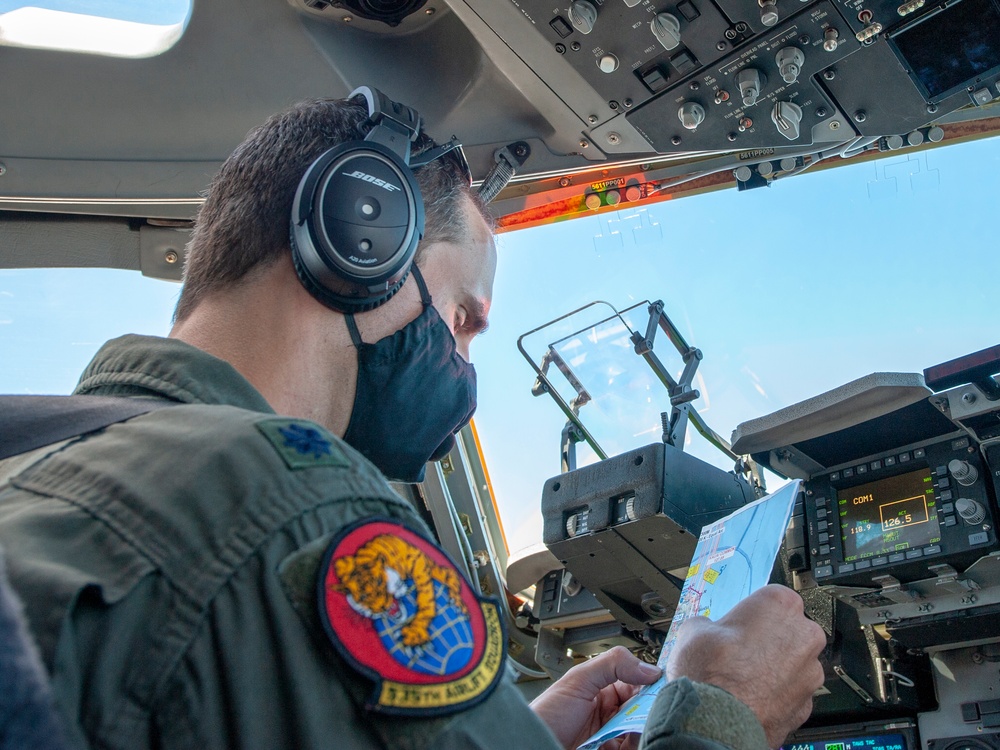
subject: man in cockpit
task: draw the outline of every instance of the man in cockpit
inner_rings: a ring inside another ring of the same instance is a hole
[[[251,132],[216,175],[195,226],[173,329],[168,339],[129,335],[104,344],[82,376],[76,392],[175,402],[85,437],[18,457],[0,469],[0,541],[67,724],[79,740],[101,748],[424,748],[575,747],[603,724],[640,685],[655,682],[659,672],[619,647],[576,667],[528,706],[504,673],[505,639],[497,606],[476,593],[437,546],[419,510],[396,495],[384,480],[419,481],[427,461],[443,457],[476,406],[470,343],[487,325],[496,260],[489,216],[473,191],[459,151],[415,133],[411,162],[425,211],[425,230],[414,259],[375,299],[356,299],[357,278],[342,282],[337,260],[311,207],[368,216],[389,210],[402,187],[368,169],[353,150],[373,129],[371,100],[304,102]],[[668,667],[669,687],[661,693],[643,741],[648,748],[774,748],[810,714],[812,693],[822,684],[823,630],[803,617],[801,600],[790,590],[772,585],[750,597],[717,623],[698,618],[685,625]]]

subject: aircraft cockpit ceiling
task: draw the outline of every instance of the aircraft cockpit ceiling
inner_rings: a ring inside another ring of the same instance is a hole
[[[5,218],[4,266],[99,265],[138,267],[136,240],[119,234],[125,220],[159,229],[190,220],[213,172],[249,129],[272,113],[306,97],[342,97],[359,85],[371,84],[419,110],[432,136],[461,138],[477,181],[514,149],[523,164],[492,206],[503,226],[514,227],[734,184],[741,189],[767,185],[813,166],[1000,133],[1000,12],[991,0],[760,0],[451,0],[195,0],[185,30],[175,45],[158,55],[136,59],[0,46],[0,94],[6,103],[0,152],[0,208]],[[84,226],[95,238],[90,247],[59,242],[62,233]],[[145,251],[163,245],[149,233]]]

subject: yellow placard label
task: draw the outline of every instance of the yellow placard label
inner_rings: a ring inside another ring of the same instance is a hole
[[[703,576],[704,580],[710,584],[714,584],[719,576],[719,572],[714,569],[708,569]]]
[[[688,571],[687,576],[689,578],[697,575],[700,569],[700,563],[690,567]]]

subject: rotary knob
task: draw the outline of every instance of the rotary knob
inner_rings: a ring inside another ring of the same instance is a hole
[[[635,521],[638,517],[635,507],[635,502],[636,498],[633,496],[626,499],[625,510],[625,516],[628,521]]]
[[[662,12],[657,14],[651,22],[651,29],[653,34],[662,46],[667,50],[673,50],[679,45],[681,40],[680,25],[679,21],[673,14]]]
[[[584,34],[589,34],[593,29],[597,19],[598,12],[596,6],[589,0],[574,0],[570,5],[568,14],[571,24],[579,31]]]
[[[960,485],[968,487],[974,484],[977,480],[979,476],[978,470],[967,461],[959,459],[952,459],[948,464],[948,471]]]
[[[800,131],[800,124],[803,116],[801,108],[792,102],[778,101],[772,110],[771,117],[772,121],[780,134],[789,140],[795,140],[799,137]]]
[[[760,17],[762,25],[769,27],[773,26],[779,21],[779,15],[776,6],[776,0],[757,0],[760,7]]]
[[[790,84],[795,83],[798,78],[805,60],[804,52],[795,47],[785,47],[778,51],[775,59],[781,76],[784,82]]]
[[[696,102],[687,101],[683,103],[678,111],[678,117],[683,127],[689,130],[695,130],[705,119],[705,111],[703,106]]]
[[[985,520],[986,512],[982,504],[977,501],[967,498],[959,498],[955,503],[955,508],[961,518],[969,525],[977,525],[981,523]]]
[[[766,83],[766,76],[760,71],[755,68],[745,68],[737,74],[736,80],[743,103],[744,107],[749,107],[755,105],[763,88]]]

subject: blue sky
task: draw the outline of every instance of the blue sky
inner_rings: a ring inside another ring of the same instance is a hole
[[[35,7],[53,10],[60,10],[115,19],[161,25],[177,23],[183,20],[187,15],[191,4],[189,0],[163,0],[159,2],[136,0],[129,2],[121,0],[0,0],[0,14],[23,7]]]
[[[996,300],[1000,255],[996,248],[996,195],[1000,193],[1000,143],[992,139],[801,175],[769,188],[740,193],[730,190],[502,235],[491,328],[472,348],[481,386],[477,423],[512,549],[540,539],[539,499],[543,480],[559,472],[558,447],[563,418],[550,400],[529,395],[534,375],[515,347],[518,335],[597,298],[625,307],[641,299],[664,299],[666,310],[690,343],[703,351],[700,410],[713,428],[726,438],[740,421],[760,416],[875,371],[911,372],[1000,342]],[[96,270],[0,270],[0,393],[66,393],[103,340],[128,332],[166,334],[178,290],[175,284],[147,279],[135,272]],[[721,457],[695,437],[688,449],[725,467]]]

